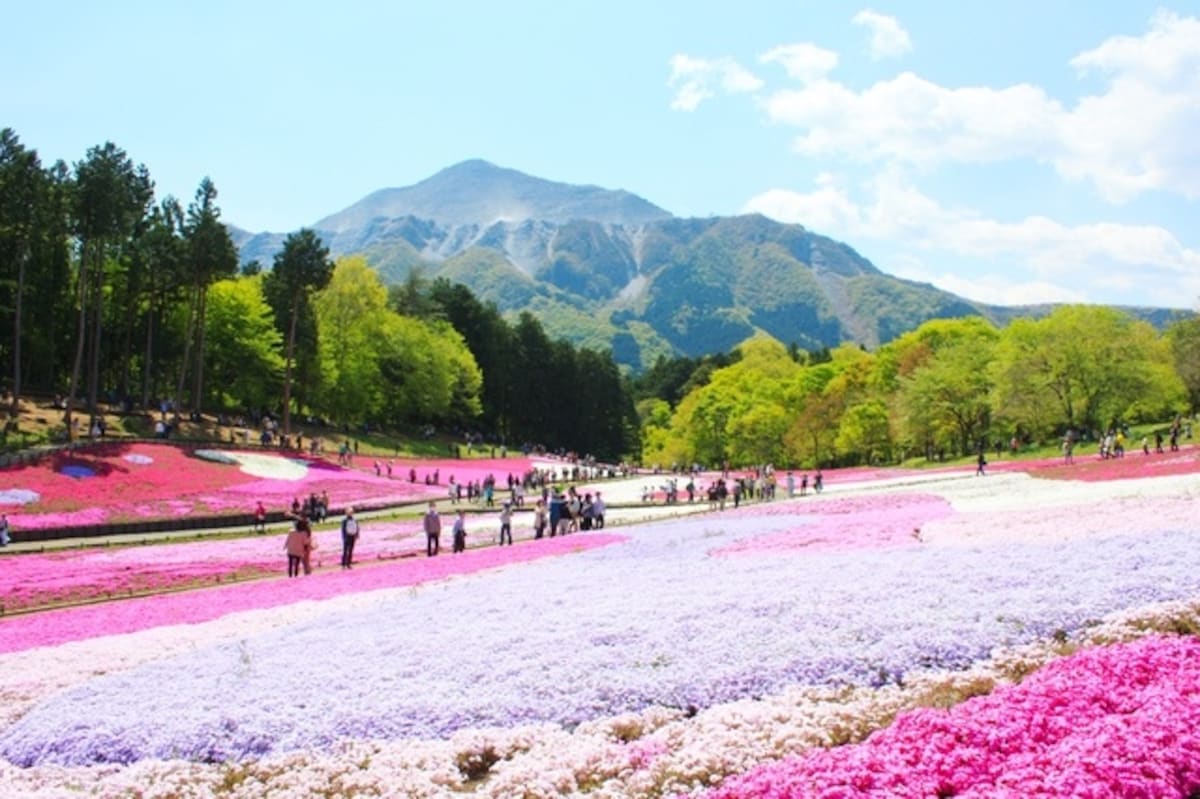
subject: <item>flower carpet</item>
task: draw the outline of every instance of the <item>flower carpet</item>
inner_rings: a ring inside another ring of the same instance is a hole
[[[14,529],[24,530],[196,516],[249,514],[260,500],[270,510],[290,509],[293,499],[326,492],[336,507],[368,502],[379,505],[446,497],[448,480],[482,480],[490,473],[503,483],[510,472],[518,476],[534,464],[528,459],[414,461],[403,459],[384,459],[376,476],[373,460],[358,458],[353,468],[341,468],[327,459],[267,451],[228,449],[189,450],[165,444],[112,442],[55,454],[37,464],[0,468],[0,511],[7,513]],[[426,483],[436,473],[438,484]]]
[[[40,797],[322,796],[657,797],[1145,796],[1190,799],[1200,788],[1200,573],[1195,556],[1200,461],[1186,449],[1178,465],[1148,474],[1153,457],[1101,479],[1047,479],[1010,467],[980,478],[967,471],[828,475],[824,494],[633,526],[425,558],[374,558],[358,569],[256,581],[0,618],[0,795]],[[212,558],[282,570],[279,535],[247,539],[143,547],[109,556],[185,569]],[[24,555],[3,565],[54,580],[49,556]]]

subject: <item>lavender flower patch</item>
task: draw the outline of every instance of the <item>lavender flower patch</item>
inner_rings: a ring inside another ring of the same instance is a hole
[[[1200,577],[1191,566],[1192,534],[1181,530],[1033,543],[1007,542],[960,546],[713,558],[708,553],[747,537],[796,528],[797,516],[691,518],[637,529],[624,545],[421,587],[399,598],[383,598],[368,611],[332,612],[303,623],[101,677],[44,702],[0,735],[0,753],[16,764],[130,762],[150,757],[214,761],[325,746],[341,738],[443,737],[465,728],[547,721],[569,728],[591,719],[657,705],[698,708],[779,691],[794,683],[876,685],[901,681],[915,669],[962,666],[984,658],[998,645],[1021,643],[1076,629],[1116,609],[1196,594]]]

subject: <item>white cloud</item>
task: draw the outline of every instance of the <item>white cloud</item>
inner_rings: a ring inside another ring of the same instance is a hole
[[[763,63],[779,62],[791,78],[808,83],[823,77],[834,69],[839,61],[837,53],[809,43],[798,43],[778,46],[760,56],[759,61]]]
[[[908,33],[894,17],[884,15],[869,9],[864,9],[856,14],[851,21],[855,24],[867,27],[871,31],[870,46],[870,53],[873,60],[900,56],[912,50],[912,44]]]
[[[868,202],[860,203],[831,176],[822,176],[813,191],[803,193],[777,189],[755,196],[744,207],[782,221],[802,224],[824,234],[860,241],[873,240],[896,252],[923,253],[919,262],[908,262],[906,277],[925,280],[962,295],[990,302],[1032,302],[1075,301],[1134,302],[1121,297],[1151,297],[1147,301],[1171,307],[1189,304],[1200,291],[1200,252],[1187,247],[1161,226],[1100,223],[1070,226],[1042,216],[1030,216],[1012,223],[990,219],[968,209],[946,208],[908,182],[902,174],[893,170],[884,173],[867,186]],[[988,275],[966,278],[962,273],[983,264],[1003,264],[1005,278]],[[934,275],[924,267],[924,256],[955,265],[956,277],[943,270]],[[1002,282],[1007,288],[1002,292],[996,288]],[[879,264],[887,272],[890,264]]]
[[[836,155],[858,160],[879,160],[929,164],[947,161],[988,162],[1043,152],[1055,139],[1055,119],[1061,115],[1061,107],[1037,87],[1019,85],[1000,90],[977,87],[949,89],[930,82],[908,71],[858,92],[831,80],[814,81],[800,89],[773,92],[763,105],[771,119],[806,131],[795,139],[796,150],[808,155]]]
[[[1105,199],[1118,203],[1150,190],[1166,190],[1193,199],[1200,197],[1200,61],[1200,21],[1160,11],[1152,18],[1148,32],[1139,37],[1114,37],[1070,61],[1081,72],[1099,72],[1107,79],[1103,91],[1066,107],[1039,87],[1023,83],[998,89],[984,86],[944,87],[907,72],[859,91],[827,78],[798,54],[798,68],[809,80],[802,88],[773,91],[763,104],[770,119],[801,129],[794,146],[806,155],[929,166],[947,162],[988,163],[1018,158],[1051,164],[1063,177],[1091,182]]]
[[[715,96],[718,89],[728,93],[755,92],[763,86],[762,80],[731,58],[703,59],[678,53],[670,59],[671,73],[666,85],[676,91],[670,105],[673,110],[694,111],[702,102]]]

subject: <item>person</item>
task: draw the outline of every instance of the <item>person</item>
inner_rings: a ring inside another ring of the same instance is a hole
[[[341,526],[343,548],[342,553],[341,565],[343,569],[351,569],[353,552],[360,530],[358,521],[354,517],[354,507],[347,507]]]
[[[818,469],[813,479],[813,489],[816,494],[821,494],[823,490],[823,473]]]
[[[601,492],[597,490],[592,508],[595,529],[603,529],[605,526],[605,518],[606,506],[601,496]]]
[[[0,546],[6,547],[10,542],[10,526],[6,514],[0,513]]]
[[[980,449],[977,456],[977,466],[976,475],[981,476],[985,475],[985,467],[987,463],[984,451]]]
[[[594,505],[591,493],[585,493],[581,506],[579,526],[581,530],[589,530],[593,529],[594,515]]]
[[[296,516],[293,528],[288,534],[284,545],[288,556],[288,578],[299,576],[302,566],[306,575],[311,573],[310,556],[312,541],[311,529],[306,515],[301,514]]]
[[[459,508],[453,527],[453,553],[465,552],[466,531],[465,528],[465,512]]]
[[[507,543],[511,546],[513,543],[511,527],[511,515],[512,517],[511,503],[506,500],[503,503],[500,515],[499,545],[504,545],[507,537]]]
[[[540,539],[543,537],[547,522],[547,513],[546,504],[543,499],[538,499],[536,503],[534,518],[534,525],[535,539]]]
[[[794,498],[795,496],[796,481],[793,473],[789,471],[786,478],[787,493],[789,499]]]
[[[265,524],[266,514],[266,510],[261,500],[259,500],[256,505],[254,512],[254,532],[262,534],[266,532]]]
[[[556,491],[549,505],[550,538],[557,536],[559,524],[565,512],[565,500],[560,492]]]
[[[430,501],[428,510],[423,519],[423,527],[425,531],[427,539],[427,556],[431,557],[437,555],[439,551],[440,536],[441,528],[441,520],[437,510],[435,501]]]

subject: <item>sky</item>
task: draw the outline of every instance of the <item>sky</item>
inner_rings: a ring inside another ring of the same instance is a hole
[[[511,0],[507,2],[232,2],[0,0],[0,127],[9,127],[47,163],[81,161],[89,148],[111,140],[150,170],[158,195],[190,200],[203,176],[215,181],[224,221],[251,231],[291,231],[333,214],[380,188],[410,185],[460,161],[477,157],[545,179],[629,190],[681,217],[760,213],[844,241],[885,272],[989,303],[1076,302],[1200,309],[1200,0],[1165,4],[1126,0],[1011,0],[1001,3],[642,0]]]

